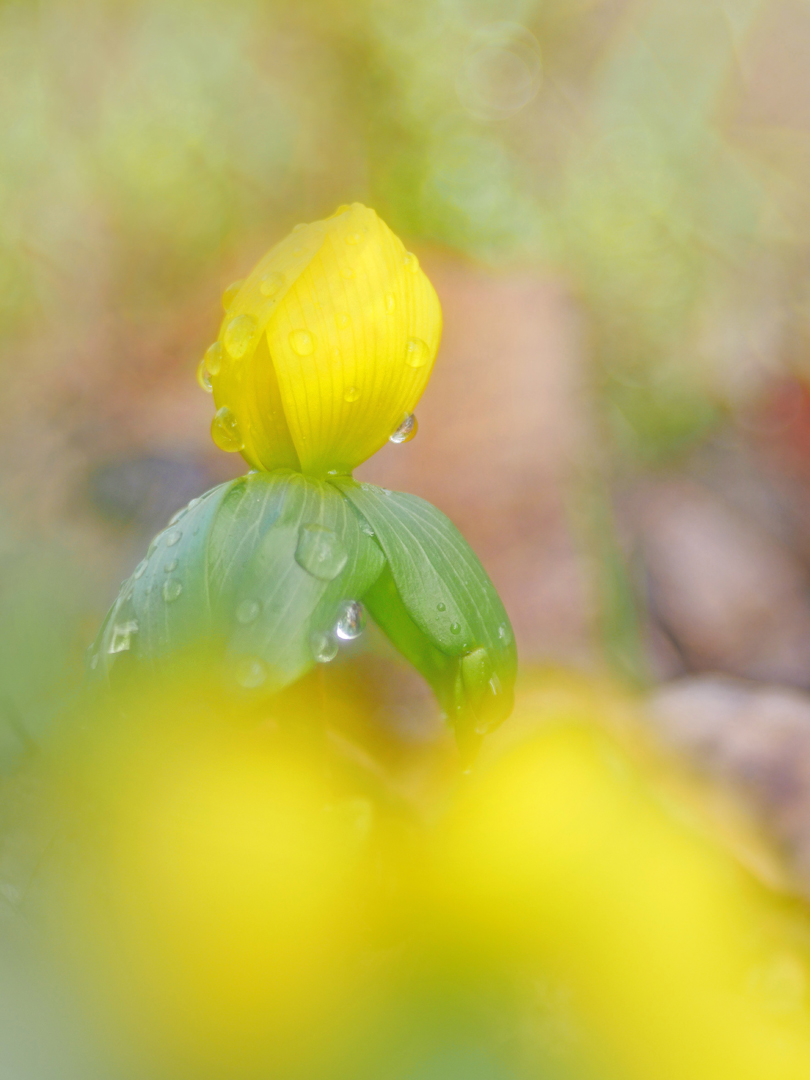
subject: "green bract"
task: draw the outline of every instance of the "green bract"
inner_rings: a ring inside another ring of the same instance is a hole
[[[424,500],[349,480],[319,481],[287,469],[252,474],[216,487],[181,511],[151,544],[146,557],[123,586],[91,650],[89,663],[94,679],[108,680],[135,664],[161,668],[190,652],[220,664],[226,683],[255,695],[274,694],[303,675],[318,661],[333,658],[340,639],[357,635],[361,602],[395,646],[427,678],[460,740],[469,744],[504,720],[511,710],[517,659],[512,631],[503,605],[476,556],[449,520]]]

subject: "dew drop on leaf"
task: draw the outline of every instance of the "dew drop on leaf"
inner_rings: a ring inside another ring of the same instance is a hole
[[[244,689],[255,689],[261,686],[267,679],[267,670],[262,660],[252,657],[242,657],[236,663],[234,672],[237,683]]]
[[[171,560],[164,565],[164,572],[170,573],[176,570],[179,564],[178,559],[175,558]]]
[[[310,643],[312,654],[315,660],[320,663],[327,663],[333,660],[336,656],[338,652],[338,642],[334,634],[330,632],[317,631],[311,635]]]
[[[128,651],[131,646],[131,640],[134,635],[138,633],[139,625],[136,620],[130,620],[124,623],[114,625],[108,649],[108,654],[115,654]]]
[[[243,625],[251,624],[258,617],[260,610],[260,605],[258,601],[252,598],[248,598],[241,601],[236,608],[236,620]]]
[[[143,559],[137,566],[132,577],[136,580],[140,579],[142,577],[146,570],[148,563],[147,559]]]
[[[342,571],[346,564],[348,557],[346,550],[340,539],[331,529],[315,524],[305,524],[300,529],[298,542],[295,553],[295,559],[304,570],[320,580],[331,581]]]
[[[162,595],[165,602],[170,603],[176,601],[182,592],[182,584],[176,579],[169,579],[163,584],[162,591]]]
[[[174,547],[182,538],[182,532],[178,530],[173,530],[166,535],[166,547]]]
[[[339,638],[346,641],[355,639],[361,635],[365,625],[365,612],[362,604],[357,601],[348,601],[341,605],[335,628],[335,632]]]

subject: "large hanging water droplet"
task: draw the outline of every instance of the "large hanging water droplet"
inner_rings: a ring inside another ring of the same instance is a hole
[[[334,634],[330,632],[320,631],[316,631],[311,635],[310,644],[312,654],[315,660],[320,663],[327,663],[332,661],[336,656],[338,652],[338,642]]]
[[[233,319],[227,324],[223,336],[223,347],[233,359],[240,359],[248,350],[253,340],[256,328],[256,320],[251,316],[243,314]]]
[[[196,375],[198,384],[205,392],[212,393],[213,389],[204,359],[201,359],[198,365]]]
[[[169,579],[163,584],[162,591],[162,595],[165,602],[170,603],[176,601],[182,593],[183,589],[181,582],[176,579]]]
[[[310,355],[314,352],[315,346],[314,336],[307,329],[296,329],[290,333],[289,338],[290,344],[292,348],[298,355],[305,356]]]
[[[230,309],[236,296],[244,284],[244,279],[236,280],[224,290],[222,297],[222,304],[223,310],[227,313]]]
[[[407,251],[403,257],[403,262],[407,270],[414,274],[418,273],[419,267],[419,262],[417,256]]]
[[[419,368],[425,365],[428,361],[430,353],[427,344],[421,339],[416,337],[412,337],[407,340],[405,351],[405,359],[407,364],[414,368]]]
[[[275,272],[271,272],[262,278],[260,284],[260,291],[263,296],[271,298],[277,295],[280,291],[284,282],[283,276],[279,273]]]
[[[137,566],[133,574],[134,581],[141,578],[145,572],[148,564],[148,559],[143,559]]]
[[[346,313],[342,312],[336,314],[335,319],[338,329],[348,329],[351,324],[351,317]]]
[[[228,407],[224,406],[218,410],[213,419],[211,429],[212,439],[219,448],[227,452],[235,452],[241,450],[244,444],[238,421],[233,412]]]
[[[255,621],[259,614],[260,610],[260,605],[258,601],[252,598],[248,598],[241,601],[236,609],[236,620],[243,625],[247,625]]]
[[[139,625],[137,621],[133,619],[121,624],[116,624],[113,628],[109,645],[107,650],[109,654],[116,654],[130,650],[132,637],[138,633]]]
[[[348,554],[340,539],[332,530],[317,524],[305,524],[300,529],[295,558],[299,565],[318,580],[331,581],[342,571],[348,559]]]
[[[205,351],[204,358],[205,366],[210,375],[216,376],[220,372],[223,358],[223,348],[220,342],[216,341]]]
[[[353,640],[360,636],[365,626],[365,612],[362,604],[357,601],[346,601],[340,607],[335,628],[335,632],[340,639],[348,641]]]
[[[344,394],[344,400],[348,403],[353,403],[359,399],[360,393],[356,387],[352,386],[347,388]]]
[[[406,443],[410,441],[416,436],[418,428],[418,424],[416,416],[411,414],[406,417],[389,438],[389,441],[396,444]]]

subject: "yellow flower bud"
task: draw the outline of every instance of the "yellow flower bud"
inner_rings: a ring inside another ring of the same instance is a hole
[[[230,288],[222,302],[227,308],[219,336],[214,365],[207,368],[217,409],[212,428],[213,439],[223,450],[239,450],[252,467],[264,470],[287,466],[310,475],[347,474],[381,447],[413,411],[428,382],[440,340],[442,320],[438,298],[416,259],[373,211],[356,202],[322,221],[298,226],[258,263],[244,281]]]

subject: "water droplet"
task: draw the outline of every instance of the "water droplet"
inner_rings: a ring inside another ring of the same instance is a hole
[[[146,570],[148,563],[147,559],[143,559],[137,566],[132,577],[136,580],[140,579],[142,577]]]
[[[196,497],[191,499],[187,507],[188,511],[192,509],[200,503],[202,497]]]
[[[182,538],[182,532],[178,530],[172,530],[166,534],[166,547],[174,547]]]
[[[225,349],[233,359],[240,359],[247,352],[252,342],[256,328],[256,320],[251,316],[243,314],[231,320],[227,325],[224,332],[222,342]]]
[[[315,660],[320,663],[327,663],[333,660],[336,656],[338,652],[338,642],[334,634],[330,632],[316,631],[311,635],[310,644],[312,654]]]
[[[358,232],[354,232],[347,234],[345,239],[347,244],[352,246],[356,246],[361,242],[362,238],[362,234]]]
[[[341,276],[345,279],[350,279],[354,277],[354,271],[350,266],[345,266],[340,270]]]
[[[247,598],[239,603],[236,609],[236,620],[243,625],[251,624],[258,617],[260,610],[260,605],[258,601],[251,598]]]
[[[130,620],[124,623],[115,625],[112,632],[109,646],[107,650],[109,654],[116,654],[130,650],[132,636],[138,633],[139,627],[137,620]]]
[[[363,520],[360,525],[361,532],[370,537],[376,536],[372,527],[367,521]]]
[[[439,612],[443,612],[446,610],[446,606],[443,602],[439,602],[437,605],[437,609]]]
[[[428,362],[429,356],[429,349],[426,343],[422,339],[415,337],[407,339],[405,354],[406,363],[413,368],[419,368],[423,366]]]
[[[218,341],[209,346],[204,355],[205,366],[209,374],[215,376],[220,372],[223,358],[223,347]]]
[[[336,314],[335,318],[336,324],[339,329],[347,329],[351,324],[351,319],[349,315],[343,312]]]
[[[244,279],[236,280],[224,290],[222,297],[222,306],[224,311],[228,312],[236,296],[244,283]]]
[[[498,635],[499,639],[503,644],[508,646],[513,641],[513,635],[511,629],[507,623],[503,623],[498,630]]]
[[[396,307],[396,298],[393,293],[388,293],[385,297],[385,309],[388,314],[393,313]]]
[[[360,393],[357,387],[351,386],[344,392],[344,400],[348,403],[352,403],[358,400]]]
[[[182,584],[176,579],[169,579],[163,584],[162,591],[163,600],[169,603],[175,601],[182,594]]]
[[[175,513],[170,519],[168,523],[169,527],[173,525],[186,515],[186,514],[190,508],[190,503],[189,506],[182,508]]]
[[[304,570],[320,580],[331,581],[339,574],[346,564],[348,555],[340,539],[332,530],[316,524],[306,524],[301,527],[295,555],[295,559]]]
[[[419,264],[417,256],[407,251],[403,257],[403,262],[405,266],[411,273],[416,274],[419,269]]]
[[[336,635],[343,640],[353,640],[360,636],[365,626],[365,613],[362,604],[357,601],[347,601],[341,606],[335,628]]]
[[[179,560],[175,558],[166,563],[163,568],[165,573],[170,573],[176,570],[179,564]]]
[[[307,249],[303,246],[299,245],[292,249],[292,256],[299,256],[303,254]]]
[[[93,671],[97,668],[99,661],[99,654],[97,653],[91,657],[90,662],[90,667]]]
[[[283,276],[279,273],[275,272],[271,272],[262,278],[260,284],[260,291],[262,295],[269,298],[278,294],[282,287],[284,282]]]
[[[228,407],[224,406],[217,411],[212,422],[211,431],[212,439],[219,448],[227,452],[239,451],[244,445],[237,418]]]
[[[391,435],[389,441],[396,444],[400,444],[408,442],[414,438],[417,433],[418,425],[415,415],[408,415]]]
[[[245,689],[255,689],[262,685],[267,679],[267,671],[263,662],[259,659],[251,657],[242,657],[236,663],[234,672],[237,683]]]
[[[461,630],[461,625],[457,622],[453,622],[450,627],[451,633],[455,635],[459,634]]]
[[[307,329],[298,329],[291,332],[289,336],[290,345],[297,354],[303,356],[311,355],[314,351],[315,347],[315,343],[313,335]]]
[[[196,375],[198,384],[206,393],[212,393],[213,389],[206,367],[205,360],[201,359],[198,365]]]

